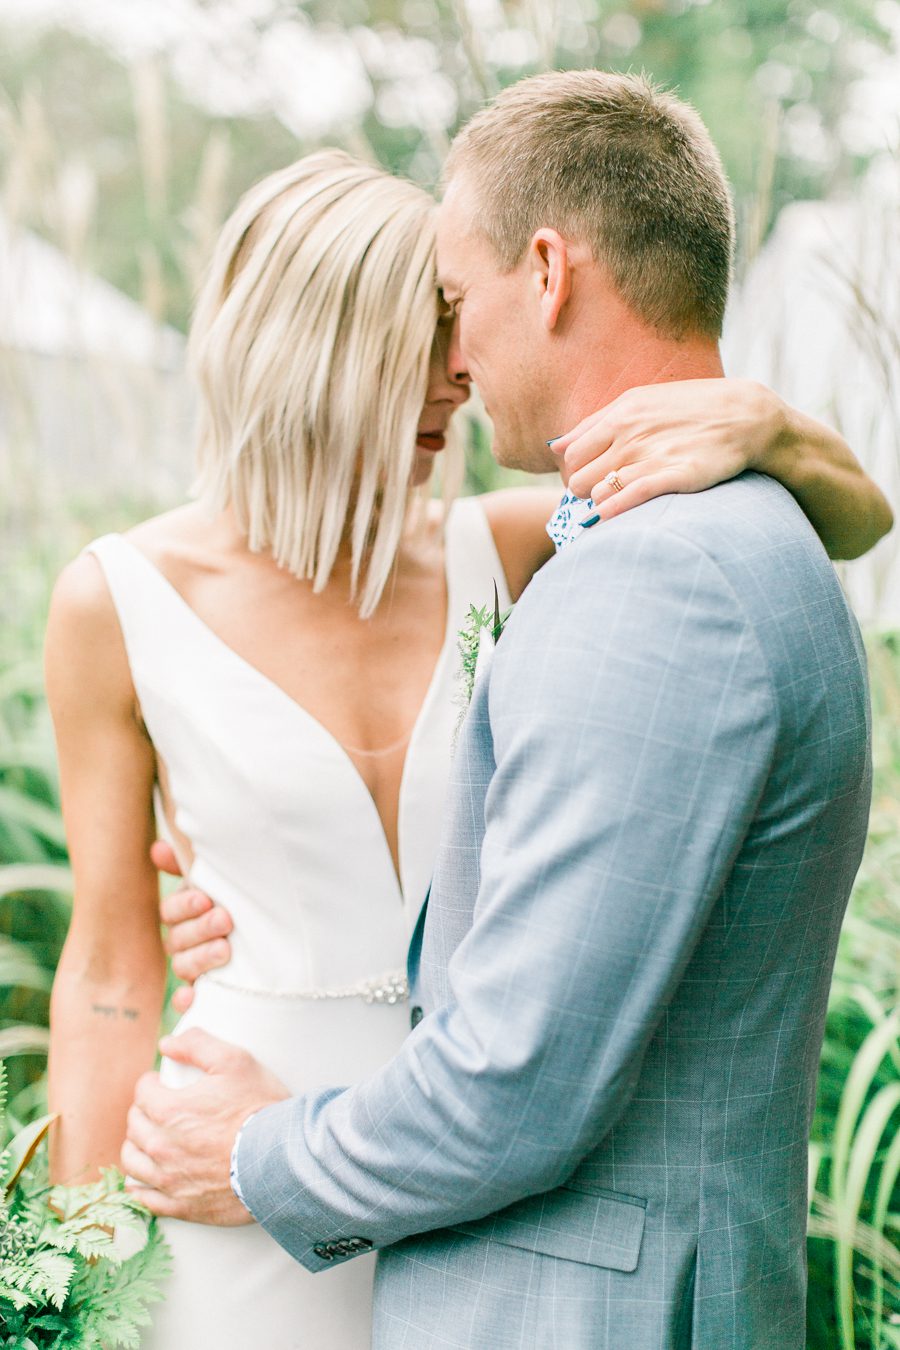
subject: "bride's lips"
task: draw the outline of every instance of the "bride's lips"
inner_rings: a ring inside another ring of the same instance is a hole
[[[428,451],[435,452],[442,451],[445,447],[446,441],[445,434],[439,431],[431,432],[420,432],[417,435],[416,444],[418,448]]]

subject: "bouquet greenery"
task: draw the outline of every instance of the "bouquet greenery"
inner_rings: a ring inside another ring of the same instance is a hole
[[[148,1305],[162,1297],[158,1287],[169,1268],[168,1250],[152,1216],[124,1190],[124,1177],[113,1168],[105,1171],[100,1182],[76,1187],[48,1185],[45,1161],[38,1151],[55,1117],[46,1115],[17,1133],[0,1156],[0,1348],[11,1350],[138,1350],[141,1327],[149,1325]],[[6,1073],[0,1061],[0,1131],[6,1135]]]

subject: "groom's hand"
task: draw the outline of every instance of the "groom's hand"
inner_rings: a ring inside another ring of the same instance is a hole
[[[186,885],[160,900],[160,919],[165,928],[164,943],[176,977],[186,983],[173,993],[172,1006],[180,1013],[186,1012],[193,1002],[193,983],[202,974],[227,965],[232,955],[228,936],[233,928],[233,922],[227,910],[195,887]],[[171,875],[182,876],[181,870],[171,846],[158,839],[151,848],[151,859],[158,869]]]
[[[137,1083],[121,1157],[129,1191],[155,1214],[222,1226],[252,1223],[252,1216],[234,1194],[230,1182],[231,1151],[238,1132],[251,1113],[290,1096],[288,1089],[247,1052],[194,1027],[182,1035],[164,1038],[159,1047],[168,1058],[202,1069],[204,1076],[184,1088],[174,1090],[163,1086],[157,1073],[146,1073]]]

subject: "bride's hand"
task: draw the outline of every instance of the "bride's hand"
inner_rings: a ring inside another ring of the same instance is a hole
[[[719,378],[676,382],[633,388],[550,444],[562,461],[563,478],[576,497],[592,497],[605,521],[663,494],[698,492],[752,468],[777,480],[795,497],[832,558],[854,559],[873,547],[894,523],[890,505],[876,483],[867,475],[843,438],[830,428],[784,403],[774,392],[755,381]]]
[[[627,391],[602,410],[591,415],[551,445],[564,462],[568,488],[580,498],[592,497],[606,520],[663,494],[701,491],[753,467],[765,471],[767,455],[790,435],[789,408],[771,391],[754,381],[706,379],[636,387]],[[622,485],[620,490],[605,480],[613,473]]]

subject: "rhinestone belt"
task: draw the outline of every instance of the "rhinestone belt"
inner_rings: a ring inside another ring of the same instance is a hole
[[[286,990],[268,990],[239,985],[211,973],[204,976],[202,980],[223,988],[268,999],[278,999],[312,1001],[336,1000],[358,998],[369,1004],[395,1005],[409,999],[409,987],[406,975],[399,972],[393,972],[363,981],[355,985],[332,989]]]

